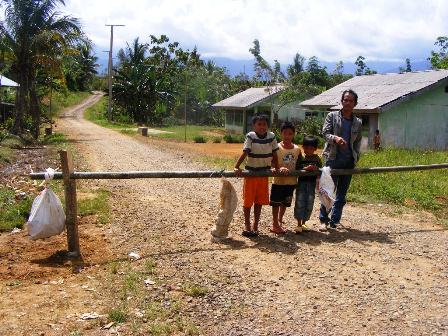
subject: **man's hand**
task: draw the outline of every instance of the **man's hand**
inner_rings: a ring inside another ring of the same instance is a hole
[[[306,171],[315,171],[319,169],[316,165],[307,165],[309,166],[305,166],[303,169]]]
[[[280,167],[279,170],[279,172],[283,174],[287,174],[289,173],[289,169],[285,167]]]
[[[334,141],[337,145],[342,146],[348,145],[347,144],[347,143],[342,137],[336,136],[334,137]]]
[[[242,173],[242,172],[241,168],[237,167],[239,168],[235,167],[234,170],[235,174],[237,177],[241,177]]]

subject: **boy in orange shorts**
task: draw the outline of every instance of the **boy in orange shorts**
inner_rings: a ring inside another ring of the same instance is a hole
[[[237,176],[241,175],[240,164],[247,158],[245,169],[249,171],[263,171],[270,170],[272,164],[274,172],[278,170],[278,160],[277,155],[278,145],[274,133],[268,132],[269,122],[268,116],[264,115],[255,115],[252,120],[253,130],[247,134],[242,153],[235,166],[234,170]],[[248,237],[253,237],[258,235],[258,227],[262,205],[269,205],[269,183],[268,177],[245,177],[243,188],[243,205],[245,228],[241,235]],[[254,220],[253,225],[251,228],[250,216],[252,205],[254,205]]]

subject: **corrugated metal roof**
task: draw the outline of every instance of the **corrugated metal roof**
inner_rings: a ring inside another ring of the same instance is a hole
[[[434,70],[428,71],[401,73],[367,75],[363,76],[356,76],[326,91],[321,94],[303,102],[299,105],[306,107],[312,107],[335,108],[340,107],[340,101],[342,92],[347,89],[353,89],[358,95],[358,104],[354,110],[373,110],[379,108],[407,95],[412,94],[445,79],[448,79],[448,70]]]
[[[2,75],[0,75],[0,86],[17,87],[19,86],[19,84],[8,78]]]
[[[220,108],[226,108],[243,109],[250,108],[260,102],[277,94],[284,89],[284,86],[277,85],[275,86],[269,86],[253,88],[250,88],[244,91],[234,95],[219,102],[214,104],[213,107]]]

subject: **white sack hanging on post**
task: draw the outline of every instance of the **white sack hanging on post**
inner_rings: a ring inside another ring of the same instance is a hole
[[[220,210],[217,217],[214,228],[211,232],[213,238],[222,239],[227,238],[229,226],[233,218],[233,215],[237,207],[238,199],[237,194],[232,184],[226,179],[222,178],[221,180],[222,184],[222,188],[220,194]]]
[[[335,187],[333,180],[331,176],[331,171],[330,167],[325,167],[320,171],[322,172],[320,177],[319,186],[319,196],[321,203],[326,209],[328,214],[330,212],[334,203],[335,199],[334,191]]]
[[[50,188],[49,184],[54,175],[54,170],[48,167],[45,174],[45,189],[37,196],[33,202],[30,215],[27,223],[28,231],[31,240],[34,240],[46,238],[62,233],[65,228],[65,214],[61,202],[55,193]]]

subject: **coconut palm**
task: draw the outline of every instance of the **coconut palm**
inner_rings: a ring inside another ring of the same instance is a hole
[[[5,21],[0,23],[0,32],[6,48],[10,50],[13,55],[13,60],[11,68],[11,74],[20,85],[16,98],[16,113],[12,132],[16,134],[23,132],[25,115],[29,111],[33,120],[33,135],[37,138],[39,134],[40,118],[40,103],[37,91],[36,77],[38,70],[53,62],[58,63],[58,57],[63,54],[65,50],[79,40],[81,33],[80,23],[77,19],[70,16],[64,15],[57,11],[58,7],[65,5],[64,0],[2,0],[5,10]]]

